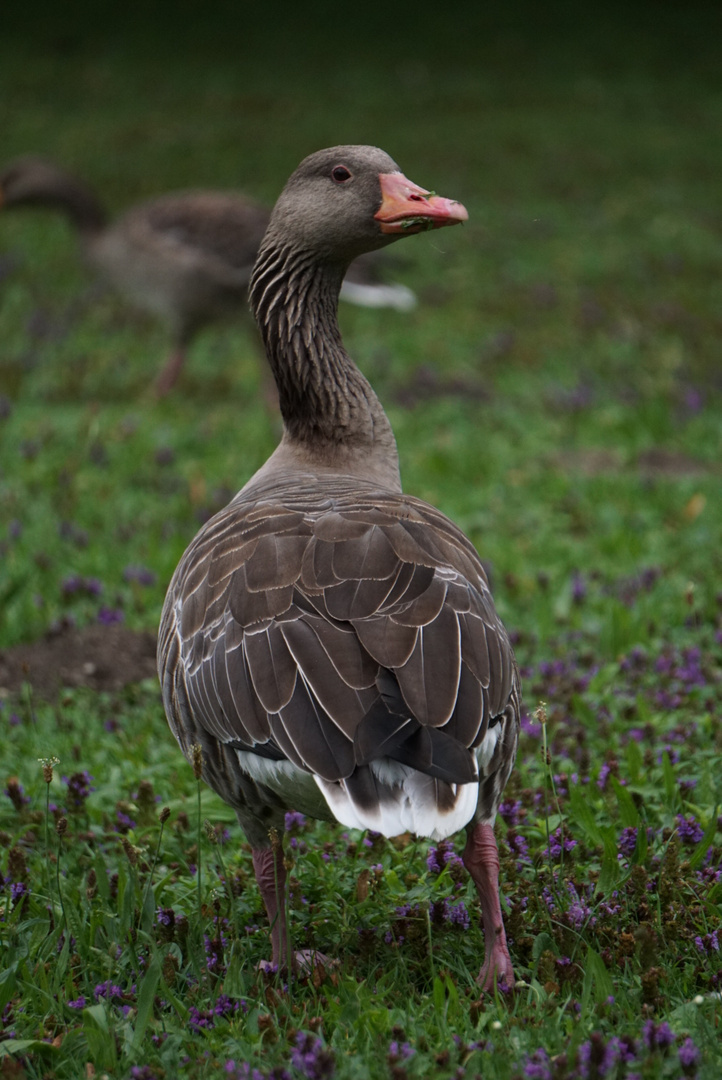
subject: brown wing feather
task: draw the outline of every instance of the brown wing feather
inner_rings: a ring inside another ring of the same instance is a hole
[[[183,670],[183,687],[197,722],[217,739],[244,746],[267,743],[297,765],[331,781],[350,777],[355,768],[354,739],[363,765],[372,759],[374,739],[393,756],[446,783],[468,783],[476,767],[468,748],[479,744],[489,724],[518,694],[516,670],[508,640],[494,609],[479,559],[469,541],[439,512],[415,499],[361,486],[357,481],[317,478],[307,487],[297,481],[242,494],[204,528],[181,562],[168,593],[160,634],[160,667],[177,664]],[[182,724],[172,680],[164,678],[164,697],[177,725]],[[358,785],[374,785],[359,775]]]

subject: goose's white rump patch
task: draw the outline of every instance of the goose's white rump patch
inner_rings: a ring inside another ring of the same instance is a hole
[[[394,761],[385,759],[371,764],[370,769],[377,781],[379,797],[372,807],[362,807],[353,801],[345,782],[330,783],[318,777],[314,777],[336,819],[348,827],[373,830],[387,837],[392,837],[407,832],[434,840],[442,840],[463,828],[472,818],[477,805],[479,789],[478,782],[450,786],[455,797],[454,806],[447,811],[440,810],[437,802],[438,782],[433,778]]]

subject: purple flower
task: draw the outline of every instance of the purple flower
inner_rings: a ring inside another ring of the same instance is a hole
[[[620,1041],[615,1035],[605,1044],[603,1037],[600,1032],[594,1032],[590,1039],[579,1047],[578,1056],[580,1077],[584,1079],[593,1077],[600,1079],[607,1076],[614,1068],[620,1057]]]
[[[712,950],[719,952],[720,948],[719,938],[717,929],[711,933],[703,936],[696,936],[694,940],[696,946],[700,952],[706,955]]]
[[[567,836],[563,835],[561,825],[550,835],[548,847],[544,849],[543,856],[551,856],[553,859],[559,857],[563,851],[568,852],[577,846],[577,841]]]
[[[322,1040],[299,1030],[296,1037],[296,1044],[292,1051],[291,1060],[291,1065],[309,1080],[318,1080],[333,1075],[335,1068],[335,1061],[332,1053],[323,1047]]]
[[[600,769],[599,776],[597,780],[597,786],[603,791],[606,787],[606,783],[611,771],[610,767],[607,763],[603,763]]]
[[[91,792],[95,790],[91,785],[93,778],[85,769],[83,771],[72,774],[70,778],[63,776],[61,781],[68,786],[68,810],[71,812],[81,812],[84,808],[85,802]]]
[[[507,834],[507,842],[512,853],[517,856],[517,869],[521,869],[526,864],[531,864],[528,847],[528,843],[525,837],[519,834],[513,833]]]
[[[103,590],[103,586],[99,579],[91,577],[85,578],[80,575],[71,575],[62,580],[61,587],[61,591],[67,596],[78,593],[96,597],[100,595]]]
[[[527,735],[532,738],[541,738],[541,723],[531,718],[526,712],[522,711],[521,718],[521,730]]]
[[[10,889],[11,897],[13,904],[15,904],[25,896],[29,895],[29,890],[27,886],[24,882],[13,882]]]
[[[228,1017],[239,1011],[239,1010],[245,1003],[231,998],[225,994],[220,994],[217,999],[213,1007],[213,1011],[216,1016],[223,1017]],[[244,1009],[246,1012],[247,1006]]]
[[[137,823],[124,811],[120,809],[116,809],[116,829],[120,832],[127,832],[128,830],[135,829]]]
[[[634,853],[636,847],[637,835],[637,827],[625,827],[622,831],[619,839],[618,846],[621,853],[630,858]]]
[[[110,608],[104,605],[99,610],[97,616],[97,620],[102,624],[108,625],[123,622],[124,620],[124,614],[121,609],[114,608]]]
[[[142,586],[150,586],[156,583],[156,576],[154,572],[142,566],[128,565],[123,572],[123,577],[126,582],[135,582]]]
[[[235,1060],[228,1060],[224,1068],[224,1072],[228,1075],[229,1080],[268,1080],[268,1075],[255,1068],[253,1068],[246,1062],[236,1064]],[[275,1080],[291,1080],[290,1075],[286,1069],[276,1069],[273,1074]]]
[[[508,827],[511,828],[518,826],[522,813],[522,804],[520,800],[513,802],[501,802],[498,812]]]
[[[470,923],[470,917],[467,909],[463,901],[459,901],[458,903],[449,907],[449,921],[454,925],[460,926],[464,930],[468,930]]]
[[[122,998],[122,991],[120,987],[109,980],[95,986],[94,993],[96,1000],[104,998],[108,1001],[115,1001]]]
[[[526,1080],[552,1080],[552,1074],[549,1057],[545,1049],[540,1048],[529,1055],[527,1055],[523,1066],[523,1075]]]
[[[426,860],[428,871],[434,874],[439,874],[446,866],[463,865],[462,861],[459,856],[455,853],[452,842],[448,840],[444,840],[439,843],[438,847],[430,846]]]
[[[588,923],[591,927],[596,923],[596,919],[592,914],[592,909],[581,899],[577,895],[573,885],[569,884],[569,891],[573,897],[572,901],[567,909],[567,918],[572,927],[578,930]]]
[[[583,576],[577,571],[575,571],[572,577],[572,601],[576,604],[581,604],[585,600],[587,593],[587,587]]]
[[[69,1008],[77,1010],[83,1010],[86,1006],[86,998],[81,994],[77,999],[71,1000],[66,1003]]]
[[[300,812],[290,811],[285,814],[285,830],[289,832],[295,829],[302,829],[306,824],[306,816]]]
[[[676,818],[678,829],[678,835],[683,844],[693,846],[700,842],[704,835],[704,830],[694,816],[687,818],[680,814]]]
[[[658,1047],[665,1050],[675,1041],[675,1037],[666,1021],[658,1025],[651,1019],[645,1022],[642,1031],[642,1036],[644,1043],[650,1051]]]
[[[200,1010],[195,1006],[191,1005],[189,1008],[188,1025],[193,1032],[197,1032],[201,1030],[213,1028],[215,1026],[213,1022],[212,1015],[208,1010]]]
[[[175,914],[173,908],[158,908],[156,912],[156,920],[158,924],[167,927],[174,925],[175,921]]]
[[[690,1074],[694,1069],[699,1060],[700,1054],[699,1050],[691,1038],[687,1037],[680,1047],[678,1051],[680,1063],[685,1073]]]
[[[400,1060],[407,1060],[415,1054],[415,1049],[407,1042],[400,1044],[396,1041],[392,1041],[389,1046],[388,1056],[391,1062],[395,1063]]]
[[[207,967],[209,971],[218,972],[225,970],[223,962],[224,956],[224,948],[227,944],[227,940],[222,933],[220,936],[212,938],[204,934],[204,946],[207,959]]]

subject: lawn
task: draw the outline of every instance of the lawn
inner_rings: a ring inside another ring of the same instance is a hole
[[[153,193],[196,186],[237,187],[270,204],[301,157],[327,144],[368,141],[388,150],[411,179],[468,206],[468,226],[409,239],[392,249],[388,275],[415,289],[420,301],[413,313],[342,308],[344,340],[381,397],[397,436],[405,489],[437,505],[467,531],[488,567],[498,609],[513,636],[524,683],[525,711],[519,757],[496,825],[516,991],[481,996],[474,980],[484,951],[476,899],[451,845],[379,837],[288,818],[293,940],[339,960],[312,980],[258,972],[271,947],[249,852],[230,809],[195,779],[168,730],[154,679],[115,689],[69,686],[47,700],[29,682],[0,696],[4,755],[0,811],[0,1077],[216,1078],[556,1079],[718,1077],[722,1069],[722,364],[721,74],[712,6],[608,5],[592,19],[572,5],[491,4],[465,9],[317,6],[159,5],[130,4],[115,18],[98,5],[12,7],[0,38],[0,166],[18,153],[42,152],[80,173],[115,211]],[[73,626],[154,632],[168,581],[189,540],[269,455],[281,434],[253,331],[244,323],[208,330],[197,340],[175,393],[158,402],[151,390],[169,344],[164,330],[97,285],[80,263],[68,224],[50,211],[0,212],[0,651],[59,638]]]

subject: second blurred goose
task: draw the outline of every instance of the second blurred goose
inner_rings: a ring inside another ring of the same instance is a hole
[[[85,259],[104,280],[136,306],[163,320],[170,332],[173,348],[155,386],[161,395],[172,389],[184,364],[189,344],[203,326],[248,312],[248,284],[258,248],[271,217],[267,208],[238,193],[215,191],[193,191],[164,195],[136,205],[112,222],[95,194],[85,183],[47,159],[27,156],[10,162],[0,175],[0,207],[50,207],[64,213],[77,231]],[[340,296],[357,305],[409,309],[416,303],[413,292],[401,284],[384,284],[379,278],[377,260],[365,255],[350,267]]]

